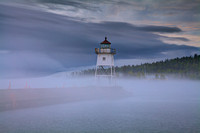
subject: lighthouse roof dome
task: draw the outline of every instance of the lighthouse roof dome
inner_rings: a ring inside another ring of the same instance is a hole
[[[106,39],[102,42],[100,43],[103,44],[111,44],[107,39],[107,37],[104,38]]]

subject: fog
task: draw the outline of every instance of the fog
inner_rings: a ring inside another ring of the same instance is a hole
[[[173,80],[169,79],[163,80],[144,79],[142,80],[130,78],[116,78],[111,81],[108,79],[96,79],[93,77],[76,77],[66,76],[66,73],[59,73],[47,77],[24,79],[14,79],[0,80],[0,100],[0,132],[13,133],[17,133],[28,132],[33,133],[37,132],[50,133],[60,132],[75,133],[112,133],[128,133],[132,132],[137,133],[162,132],[177,133],[200,132],[199,121],[200,123],[200,82],[193,80]],[[13,94],[15,99],[13,102]],[[9,104],[12,105],[9,109]],[[6,91],[9,91],[8,95]]]

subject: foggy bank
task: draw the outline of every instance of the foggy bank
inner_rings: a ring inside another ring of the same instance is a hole
[[[103,100],[101,99],[108,100],[114,100],[124,98],[132,95],[120,87],[101,87],[89,86],[87,87],[79,87],[59,88],[39,88],[33,89],[35,88],[19,89],[4,89],[0,90],[0,111],[13,110],[23,108],[27,108],[44,106],[57,104],[61,104],[65,103],[82,101],[93,100]]]

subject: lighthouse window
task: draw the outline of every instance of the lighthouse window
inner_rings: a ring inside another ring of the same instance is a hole
[[[106,59],[106,57],[103,57],[103,61],[107,60]]]

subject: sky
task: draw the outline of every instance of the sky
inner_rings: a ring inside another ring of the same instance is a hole
[[[77,70],[81,68],[94,67],[96,63],[96,56],[94,50],[104,40],[105,35],[112,44],[112,48],[116,48],[117,52],[115,59],[116,65],[137,64],[185,56],[189,56],[200,53],[200,0],[122,0],[124,1],[116,0],[64,0],[0,0],[0,78],[36,77],[48,75],[58,72],[73,70]]]

